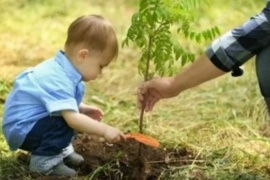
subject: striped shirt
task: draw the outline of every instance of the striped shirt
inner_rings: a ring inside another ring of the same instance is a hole
[[[260,13],[252,17],[246,22],[243,25],[233,29],[223,35],[214,41],[206,50],[206,54],[216,67],[226,72],[232,71],[232,76],[238,76],[242,75],[242,71],[239,67],[254,56],[258,54],[261,50],[269,46],[270,46],[270,2],[268,1],[266,5]]]

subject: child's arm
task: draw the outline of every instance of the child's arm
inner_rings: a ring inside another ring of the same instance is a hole
[[[84,109],[85,109],[87,105],[85,103],[81,102],[79,106],[79,112],[83,114],[84,113]]]
[[[101,122],[99,122],[83,114],[78,113],[73,111],[67,111],[69,110],[65,111],[61,111],[62,115],[69,126],[74,129],[78,131],[103,137],[109,142],[111,143],[118,142],[122,140],[125,140],[125,137],[123,133],[119,130],[113,127],[108,125]]]
[[[95,106],[88,105],[83,103],[81,103],[79,107],[79,112],[95,120],[101,121],[103,117],[103,113],[104,114],[102,110],[99,108]]]

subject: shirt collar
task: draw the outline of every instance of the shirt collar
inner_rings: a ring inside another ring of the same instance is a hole
[[[66,57],[64,52],[60,50],[56,53],[55,60],[61,67],[63,67],[64,70],[69,78],[74,84],[78,84],[82,79],[82,76],[81,75],[73,65],[67,57]]]

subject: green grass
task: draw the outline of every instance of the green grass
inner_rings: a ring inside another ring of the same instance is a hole
[[[192,150],[199,156],[203,157],[205,162],[200,165],[193,164],[188,166],[170,168],[162,174],[162,179],[185,179],[201,172],[206,178],[223,180],[232,179],[257,179],[270,179],[268,168],[270,164],[270,144],[267,135],[267,130],[268,117],[259,91],[254,69],[253,59],[244,66],[245,74],[239,78],[233,78],[228,74],[215,81],[211,81],[200,86],[184,92],[178,97],[160,102],[152,112],[147,114],[145,120],[145,131],[159,140],[164,147],[176,147],[184,146]],[[119,40],[123,40],[132,15],[136,8],[133,1],[118,0],[114,1],[86,1],[80,0],[76,1],[30,0],[0,0],[0,44],[1,48],[0,55],[1,88],[10,88],[7,84],[12,81],[15,75],[23,69],[54,55],[57,49],[62,48],[65,38],[65,34],[67,27],[72,20],[80,15],[96,13],[101,14],[110,20],[114,24]],[[135,104],[136,100],[135,92],[142,79],[137,73],[136,62],[140,55],[136,48],[120,49],[119,58],[109,66],[99,80],[89,83],[84,101],[99,105],[106,112],[104,121],[125,131],[138,131],[137,125],[139,114]],[[202,10],[203,15],[194,26],[203,29],[211,25],[218,25],[222,33],[242,23],[252,15],[256,14],[263,6],[266,1],[260,0],[245,1],[241,0],[221,0],[212,2],[209,7]],[[17,153],[10,152],[1,134],[0,139],[0,180],[2,175],[18,172],[23,179],[29,179],[26,168],[20,166],[16,160]],[[183,42],[187,47],[201,53],[207,44],[194,45],[190,42]],[[0,91],[0,97],[6,97],[7,91]],[[4,105],[0,103],[0,116]],[[97,98],[105,103],[98,103]]]

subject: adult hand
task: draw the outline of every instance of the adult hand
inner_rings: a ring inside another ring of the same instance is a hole
[[[89,117],[98,121],[101,121],[102,119],[104,114],[102,110],[99,108],[95,106],[85,105],[87,104],[82,104],[80,107],[80,112],[85,115]]]
[[[145,104],[145,111],[147,112],[152,110],[154,106],[160,99],[169,98],[176,96],[180,93],[179,92],[175,86],[174,77],[161,77],[163,78],[158,77],[160,78],[155,78],[146,82],[145,82],[138,88],[137,97],[137,103],[140,110]]]

